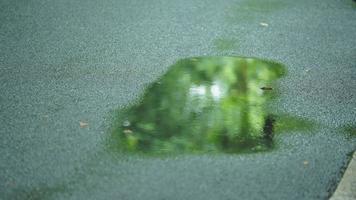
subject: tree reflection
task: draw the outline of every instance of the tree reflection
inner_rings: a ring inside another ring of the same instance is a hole
[[[257,59],[232,57],[201,57],[180,60],[162,77],[148,87],[139,103],[126,109],[120,110],[118,120],[119,124],[113,133],[113,146],[123,151],[161,154],[166,153],[203,152],[227,152],[231,153],[269,150],[274,146],[273,137],[276,117],[267,111],[266,105],[269,100],[277,96],[272,82],[285,74],[284,67],[277,63]],[[260,88],[270,88],[268,91]]]

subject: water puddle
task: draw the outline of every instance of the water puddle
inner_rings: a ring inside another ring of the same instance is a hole
[[[120,124],[115,129],[110,139],[112,148],[125,152],[132,152],[150,154],[203,153],[214,153],[218,152],[231,153],[240,153],[266,151],[274,147],[275,124],[279,117],[268,110],[268,103],[277,97],[278,91],[275,81],[286,73],[283,65],[274,62],[251,58],[229,57],[199,57],[180,60],[175,64],[158,80],[148,86],[138,103],[125,109],[120,110],[116,123]],[[292,121],[291,125],[283,125],[282,129],[292,129],[299,126],[304,126],[303,121],[292,117],[285,116],[283,121]]]

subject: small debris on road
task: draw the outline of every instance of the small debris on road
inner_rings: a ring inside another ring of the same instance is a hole
[[[84,128],[88,127],[89,124],[86,122],[81,121],[79,122],[80,128]]]
[[[273,88],[272,87],[268,87],[264,86],[265,87],[261,87],[260,89],[265,90],[273,90]]]
[[[260,25],[264,27],[268,27],[270,25],[267,23],[261,22]]]

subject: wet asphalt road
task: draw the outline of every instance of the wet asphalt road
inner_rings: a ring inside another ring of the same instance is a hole
[[[233,0],[214,1],[166,0],[99,1],[44,0],[40,1],[0,0],[0,195],[0,199],[231,199],[326,199],[334,189],[347,162],[347,155],[356,148],[355,137],[349,137],[344,127],[356,125],[356,12],[355,3],[350,0],[283,1]],[[152,158],[122,155],[107,151],[105,144],[118,109],[137,99],[147,84],[154,81],[179,59],[206,55],[231,55],[256,57],[274,60],[287,66],[288,74],[280,80],[280,98],[272,105],[277,112],[294,115],[314,123],[317,128],[275,136],[280,146],[277,150],[259,154],[225,155],[190,155],[162,158]],[[80,121],[88,124],[81,127]]]

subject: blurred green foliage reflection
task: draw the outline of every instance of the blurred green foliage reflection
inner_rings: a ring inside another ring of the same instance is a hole
[[[140,101],[136,104],[119,112],[118,125],[112,135],[112,139],[114,147],[126,152],[137,152],[157,154],[174,153],[224,152],[231,153],[264,151],[274,147],[273,138],[276,116],[267,112],[266,105],[269,100],[276,97],[276,88],[272,82],[286,73],[283,66],[274,62],[250,58],[230,57],[199,57],[181,60],[171,67],[168,72],[155,82],[148,86]],[[300,123],[297,119],[292,123]]]

